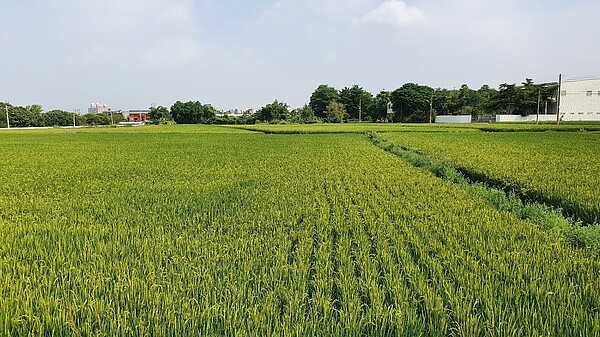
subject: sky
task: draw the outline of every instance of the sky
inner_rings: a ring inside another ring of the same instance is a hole
[[[113,110],[145,109],[154,104],[170,107],[175,101],[199,101],[221,110],[259,108],[276,100],[287,103],[293,108],[308,103],[311,93],[322,83],[341,89],[356,84],[375,94],[383,90],[393,90],[408,82],[450,89],[466,84],[473,89],[485,84],[496,88],[502,83],[521,83],[526,77],[538,82],[556,81],[559,73],[568,77],[600,77],[600,46],[598,42],[600,2],[596,0],[414,0],[246,0],[0,0],[0,100],[16,105],[41,104],[45,111],[56,109],[86,111],[91,102],[108,104]]]

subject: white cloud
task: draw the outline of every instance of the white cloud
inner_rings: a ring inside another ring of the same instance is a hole
[[[369,24],[378,24],[389,25],[397,27],[401,27],[425,21],[425,15],[423,11],[415,7],[409,7],[404,1],[394,0],[387,0],[382,3],[376,8],[361,18],[354,18],[352,21],[353,25],[359,26]]]

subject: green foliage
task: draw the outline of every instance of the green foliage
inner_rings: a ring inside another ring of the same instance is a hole
[[[37,105],[25,107],[16,106],[9,107],[9,118],[11,127],[40,127],[45,126],[44,118],[40,112],[41,111],[41,107]]]
[[[256,112],[257,118],[262,121],[266,122],[273,121],[286,120],[288,116],[289,112],[289,107],[286,103],[275,101],[267,105]]]
[[[171,116],[169,109],[163,106],[159,106],[157,107],[151,107],[149,113],[151,122],[157,124],[165,123],[170,120],[172,119]]]
[[[170,109],[171,115],[174,121],[178,124],[194,124],[209,123],[215,118],[216,114],[216,110],[211,106],[207,105],[203,105],[198,101],[189,101],[184,103],[179,100],[172,105]]]
[[[372,94],[366,91],[361,87],[357,85],[353,85],[351,88],[346,87],[341,90],[339,96],[339,102],[343,104],[346,108],[346,111],[349,119],[358,120],[360,116],[364,120],[372,120],[373,112],[373,98]],[[358,116],[360,112],[362,115]]]
[[[330,103],[335,101],[339,101],[340,96],[338,90],[332,87],[323,84],[318,87],[311,95],[309,104],[313,111],[316,117],[324,119],[327,117],[327,107]]]
[[[51,110],[44,114],[45,126],[72,126],[73,124],[74,113],[61,110]],[[77,123],[77,118],[76,121]]]
[[[313,111],[310,105],[304,105],[303,107],[296,109],[292,111],[288,120],[293,123],[306,124],[311,124],[315,123],[322,122],[320,119],[315,116]]]
[[[370,111],[370,115],[373,121],[380,121],[387,120],[388,116],[387,115],[387,106],[391,101],[391,93],[388,91],[382,91],[376,95],[371,106]]]
[[[346,108],[344,104],[334,101],[332,101],[326,108],[327,113],[326,116],[328,121],[332,123],[343,123],[346,118],[348,118],[348,114],[346,112]]]
[[[85,121],[86,124],[90,126],[110,125],[111,123],[110,115],[106,113],[89,113],[82,116]]]
[[[405,122],[428,122],[429,118],[429,103],[434,90],[431,87],[420,85],[413,83],[407,83],[395,90],[391,94],[391,100],[395,114],[394,121]]]

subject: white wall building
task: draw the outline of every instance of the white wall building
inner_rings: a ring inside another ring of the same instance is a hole
[[[589,80],[566,81],[561,84],[560,95],[560,113],[562,121],[600,121],[600,79],[593,79]]]
[[[89,108],[88,109],[88,113],[102,113],[111,111],[107,104],[95,103],[91,103]]]

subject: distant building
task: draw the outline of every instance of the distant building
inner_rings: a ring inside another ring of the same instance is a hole
[[[497,122],[536,121],[557,121],[557,107],[559,110],[561,121],[600,121],[600,79],[586,79],[584,80],[570,80],[562,81],[560,88],[560,93],[558,93],[558,82],[544,83],[541,85],[555,89],[552,97],[544,98],[543,96],[540,106],[540,116],[533,114],[528,116],[512,115],[498,115],[493,118]],[[560,103],[559,101],[557,95],[560,94]]]
[[[123,111],[123,115],[127,122],[144,122],[150,119],[150,110],[131,110],[127,111]]]
[[[565,121],[600,121],[600,79],[566,81],[561,84],[560,93],[560,111],[561,119]]]
[[[248,116],[254,114],[257,110],[253,108],[246,108],[244,109],[231,109],[226,111],[222,111],[216,114],[220,116],[224,116],[226,115],[231,117],[235,117]]]
[[[108,106],[107,104],[95,103],[91,103],[89,108],[88,109],[88,113],[92,113],[96,114],[97,113],[101,113],[110,112],[111,110]]]

